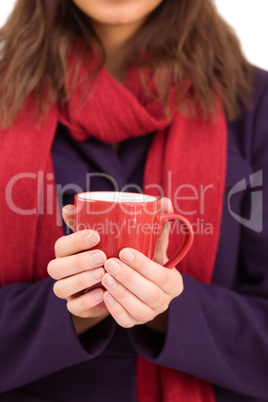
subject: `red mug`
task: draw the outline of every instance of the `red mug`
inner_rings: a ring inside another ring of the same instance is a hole
[[[88,229],[97,231],[100,235],[100,241],[96,247],[104,252],[108,258],[114,257],[118,257],[120,250],[126,247],[130,247],[139,251],[151,259],[154,255],[156,240],[161,234],[165,225],[169,221],[177,220],[183,227],[184,239],[183,243],[175,253],[164,266],[170,268],[174,267],[188,252],[193,242],[193,231],[190,222],[184,217],[175,213],[166,213],[160,212],[160,199],[145,194],[137,193],[115,192],[84,192],[75,195],[75,231]]]

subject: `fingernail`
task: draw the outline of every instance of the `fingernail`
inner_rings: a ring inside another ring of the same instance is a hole
[[[133,261],[135,257],[133,253],[129,250],[125,250],[121,253],[120,254],[120,259],[124,260],[126,262],[131,262]]]
[[[104,283],[111,288],[115,288],[116,287],[118,283],[113,277],[108,274],[104,276]]]
[[[105,260],[104,255],[101,253],[97,252],[93,254],[89,257],[89,258],[92,265],[100,265],[104,264]]]
[[[103,293],[99,291],[96,292],[91,295],[92,299],[92,300],[96,301],[100,301],[103,300]]]
[[[118,273],[121,269],[121,267],[119,263],[116,260],[112,259],[111,259],[106,262],[105,267],[107,270],[108,271],[114,274]]]
[[[73,214],[75,208],[74,205],[67,204],[69,205],[64,206],[62,209],[63,212],[67,214]]]
[[[105,300],[110,304],[114,304],[115,303],[115,299],[108,293],[107,295],[106,293]]]
[[[94,243],[95,243],[99,242],[100,238],[99,234],[98,233],[94,231],[90,231],[85,237],[86,242],[90,245]]]
[[[93,280],[97,280],[101,279],[104,274],[104,269],[102,268],[98,268],[100,269],[94,270],[89,272],[90,278]]]

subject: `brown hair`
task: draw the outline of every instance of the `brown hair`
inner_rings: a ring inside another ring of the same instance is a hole
[[[146,54],[150,54],[150,63],[154,69],[160,66],[167,66],[173,82],[178,83],[187,78],[191,81],[196,102],[200,105],[205,115],[212,114],[215,106],[215,94],[221,97],[226,115],[230,120],[238,117],[242,106],[249,103],[252,84],[252,68],[243,55],[237,38],[232,30],[218,14],[212,0],[164,0],[152,13],[133,40],[134,52],[135,57],[127,62],[141,66],[144,62]],[[51,102],[65,103],[69,96],[66,85],[67,71],[67,59],[78,40],[82,38],[82,44],[79,48],[79,58],[82,62],[83,58],[92,51],[92,44],[97,45],[101,55],[102,65],[105,61],[105,51],[90,25],[88,17],[70,0],[17,0],[15,8],[4,27],[0,31],[0,114],[3,125],[11,124],[22,107],[25,100],[30,93],[34,92],[41,112]],[[163,99],[167,99],[169,85],[163,85],[161,95]],[[42,88],[46,88],[46,97]]]

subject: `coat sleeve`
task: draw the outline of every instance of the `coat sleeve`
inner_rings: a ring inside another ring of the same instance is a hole
[[[15,283],[4,286],[0,290],[0,393],[14,389],[66,368],[99,356],[103,351],[112,338],[115,326],[111,320],[105,320],[101,323],[102,329],[95,338],[93,330],[90,345],[86,341],[80,340],[75,331],[71,317],[66,307],[65,301],[58,299],[53,292],[53,286],[54,282],[50,277],[34,284],[22,283]]]
[[[268,108],[268,74],[264,74],[266,78],[254,114],[251,137],[246,139],[249,152],[247,156],[253,173],[259,172],[258,180],[254,185],[248,186],[243,199],[241,216],[250,217],[254,207],[256,221],[251,223],[251,228],[241,224],[239,230],[238,249],[236,265],[236,276],[240,277],[229,288],[218,283],[204,284],[184,274],[184,289],[183,294],[171,302],[168,313],[168,329],[165,338],[158,336],[158,343],[150,344],[153,334],[148,328],[135,328],[130,331],[134,347],[142,356],[155,363],[184,372],[205,380],[214,385],[216,390],[224,390],[231,395],[239,394],[243,395],[241,400],[268,400],[268,120],[267,116]],[[225,270],[229,269],[227,263]]]

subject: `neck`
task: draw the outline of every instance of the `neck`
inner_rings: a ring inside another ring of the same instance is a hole
[[[106,25],[100,24],[96,21],[92,21],[93,28],[100,39],[104,47],[106,56],[105,66],[111,75],[115,77],[119,81],[123,83],[126,72],[126,63],[127,57],[130,52],[131,46],[130,42],[133,37],[140,27],[142,25],[143,21],[136,22],[132,24],[124,25]]]

